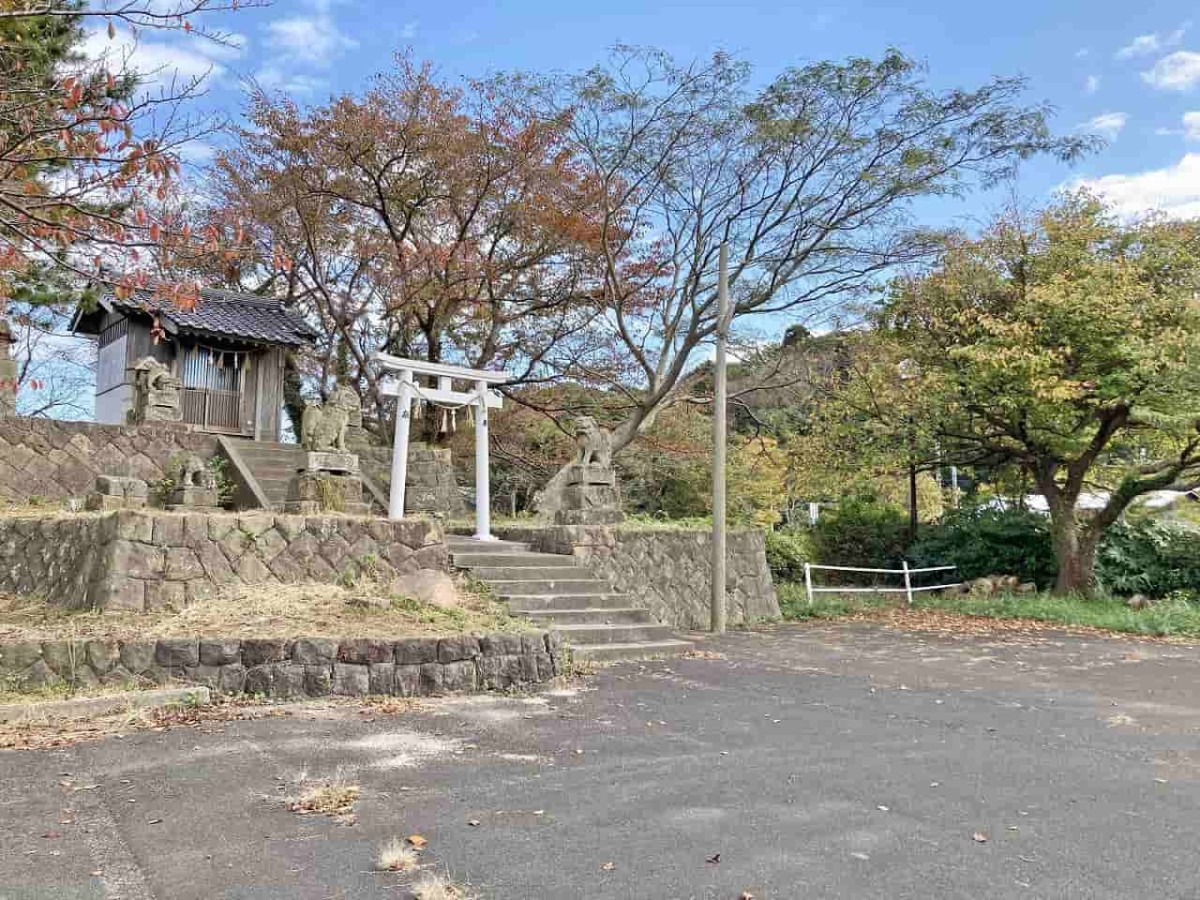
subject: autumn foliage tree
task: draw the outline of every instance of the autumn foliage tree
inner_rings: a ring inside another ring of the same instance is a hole
[[[258,91],[236,146],[218,160],[219,201],[209,215],[224,228],[241,220],[258,256],[223,273],[226,282],[242,288],[274,291],[289,298],[322,326],[323,340],[310,373],[324,387],[337,377],[358,386],[377,423],[388,417],[372,358],[376,351],[476,367],[505,366],[519,379],[533,374],[548,355],[563,359],[586,332],[587,319],[576,302],[594,265],[597,215],[592,186],[566,148],[567,114],[541,117],[517,81],[498,79],[449,84],[403,56],[361,96],[344,95],[324,105],[303,110],[288,99]]]
[[[164,210],[178,178],[177,148],[205,128],[203,122],[190,116],[185,105],[199,91],[200,79],[193,79],[156,91],[142,90],[127,53],[115,51],[90,60],[77,51],[83,21],[106,23],[111,37],[120,28],[162,29],[194,32],[197,40],[225,40],[220,33],[206,33],[192,23],[198,14],[238,6],[218,0],[137,0],[95,7],[68,0],[0,0],[0,322],[17,285],[42,266],[74,274],[80,283],[103,283],[124,294],[147,287],[184,304],[195,301],[195,284],[172,276],[177,261],[229,249],[216,246],[216,233],[198,234]]]

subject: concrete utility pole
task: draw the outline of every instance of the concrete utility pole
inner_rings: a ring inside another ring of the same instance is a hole
[[[723,633],[726,629],[726,502],[727,380],[726,365],[729,322],[728,270],[728,246],[722,242],[719,253],[718,310],[714,397],[714,439],[712,501],[713,506],[711,628],[714,633]]]

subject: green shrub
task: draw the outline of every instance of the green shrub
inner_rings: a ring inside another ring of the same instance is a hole
[[[1188,526],[1163,524],[1152,519],[1134,523],[1119,523],[1108,530],[1097,555],[1097,578],[1102,587],[1116,594],[1142,593],[1157,597],[1177,592],[1195,591],[1200,588],[1200,530]]]
[[[804,577],[804,563],[815,561],[811,533],[806,529],[793,528],[777,531],[767,531],[765,535],[766,559],[776,585],[802,582]]]
[[[861,494],[843,499],[836,508],[824,512],[811,532],[814,555],[818,562],[828,565],[879,567],[898,565],[906,552],[908,540],[908,519],[905,511],[870,494]]]
[[[945,565],[957,565],[957,576],[965,580],[994,574],[1015,575],[1044,589],[1054,583],[1058,569],[1049,535],[1049,521],[1046,516],[1023,510],[965,507],[949,512],[940,523],[924,528],[909,550],[912,561],[919,567]]]

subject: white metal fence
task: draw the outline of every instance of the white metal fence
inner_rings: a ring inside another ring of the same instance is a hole
[[[944,566],[912,568],[903,560],[901,569],[868,568],[821,565],[804,563],[807,602],[811,605],[816,593],[899,593],[905,595],[907,604],[912,605],[914,593],[946,589],[956,587],[958,583],[939,584],[913,587],[911,576],[926,573],[956,570],[956,566]],[[813,570],[820,570],[874,574],[903,575],[904,587],[856,586],[813,586]]]

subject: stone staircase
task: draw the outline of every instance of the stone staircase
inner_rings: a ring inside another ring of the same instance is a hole
[[[289,483],[298,470],[304,467],[306,460],[305,452],[298,445],[222,437],[220,444],[233,469],[230,474],[243,488],[239,498],[244,506],[256,506],[275,511],[282,511],[288,498]],[[373,513],[386,514],[388,501],[376,485],[363,474],[363,500],[369,503]]]
[[[631,606],[625,595],[614,593],[608,583],[595,578],[571,556],[532,552],[528,544],[505,541],[481,542],[469,537],[450,535],[448,539],[453,565],[490,586],[498,597],[508,602],[511,611],[559,632],[570,643],[575,659],[605,661],[679,655],[692,647],[692,643],[675,638],[669,626],[657,623],[646,610]]]

